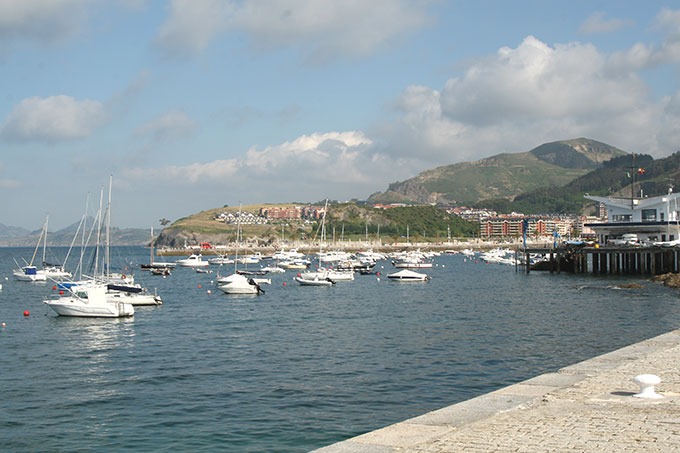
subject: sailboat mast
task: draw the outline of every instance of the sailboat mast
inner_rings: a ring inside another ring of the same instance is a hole
[[[243,204],[239,203],[239,208],[237,222],[237,245],[234,263],[235,266],[234,271],[235,275],[237,273],[238,255],[239,250],[240,246],[241,224],[241,215],[242,205]]]
[[[103,207],[103,193],[104,189],[102,185],[100,192],[100,200],[99,209],[97,217],[97,236],[95,258],[95,264],[94,273],[95,277],[98,276],[99,258],[99,252],[101,241],[101,215]]]
[[[42,242],[42,239],[45,232],[45,225],[44,225],[38,240],[36,244],[36,246],[30,262],[29,265],[31,266],[33,265],[36,254],[41,242]]]
[[[111,211],[110,213],[111,205],[112,179],[112,175],[110,175],[110,180],[108,198],[107,212],[106,235],[106,247],[105,251],[106,267],[106,276],[109,277],[110,275],[110,253],[109,249],[110,245],[110,227]]]
[[[49,215],[47,215],[44,230],[43,254],[42,259],[42,265],[45,266],[46,260],[46,251],[47,237],[48,223]]]
[[[89,205],[89,192],[86,198],[86,204],[85,211],[83,217],[83,228],[81,238],[81,246],[79,263],[79,267],[80,273],[79,280],[82,280],[83,260],[85,248],[85,231],[87,228],[87,216]]]

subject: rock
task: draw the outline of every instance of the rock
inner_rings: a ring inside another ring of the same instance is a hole
[[[628,283],[630,284],[619,285],[620,288],[627,289],[643,289],[644,287],[645,286],[635,283]]]
[[[658,275],[652,278],[651,281],[664,283],[663,284],[666,286],[674,288],[680,288],[680,274],[674,273],[669,273]]]

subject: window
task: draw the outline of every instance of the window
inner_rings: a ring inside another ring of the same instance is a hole
[[[630,222],[632,219],[632,215],[628,214],[624,215],[613,215],[612,217],[612,221],[615,222]]]
[[[656,221],[657,214],[656,209],[642,209],[641,212],[642,220],[643,222],[647,222]]]

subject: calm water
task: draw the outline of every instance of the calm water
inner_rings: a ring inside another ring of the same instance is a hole
[[[16,282],[12,279],[13,258],[30,258],[33,249],[0,249],[0,321],[7,324],[0,329],[0,439],[4,451],[307,451],[482,394],[498,388],[680,327],[680,305],[677,292],[639,279],[645,289],[621,290],[613,286],[630,280],[584,276],[515,273],[514,267],[482,264],[459,256],[442,256],[428,273],[434,278],[428,283],[397,283],[366,275],[330,288],[301,287],[291,280],[295,273],[274,274],[264,296],[227,297],[210,283],[215,276],[178,268],[168,279],[136,271],[135,278],[150,288],[157,287],[166,304],[158,308],[137,307],[133,320],[61,318],[41,303],[53,285]],[[141,248],[113,248],[113,263],[148,263],[148,250]],[[382,263],[384,272],[392,271],[392,265]]]

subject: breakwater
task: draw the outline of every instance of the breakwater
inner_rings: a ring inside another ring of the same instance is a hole
[[[680,402],[680,366],[676,359],[680,351],[680,329],[650,339],[500,389],[493,392],[316,450],[315,453],[385,453],[407,451],[446,453],[466,451],[679,451],[677,442],[680,431],[677,415]],[[635,398],[640,389],[633,381],[634,376],[651,373],[659,376],[662,382],[654,388],[662,398],[656,399]]]

